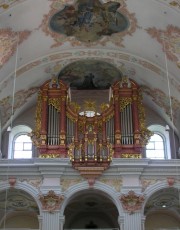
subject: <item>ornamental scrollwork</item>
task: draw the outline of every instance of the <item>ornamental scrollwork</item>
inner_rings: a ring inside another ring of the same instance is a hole
[[[42,106],[42,92],[40,91],[38,95],[37,105],[36,114],[36,123],[35,128],[36,126],[34,134],[39,137],[40,136],[41,126],[41,120]]]
[[[59,158],[60,155],[59,154],[51,153],[47,153],[49,154],[45,153],[43,154],[42,154],[38,157],[41,158]]]
[[[146,143],[147,145],[149,138],[154,134],[151,131],[146,128],[145,121],[145,112],[144,108],[142,104],[142,93],[140,89],[138,99],[138,108],[139,114],[138,112],[140,126],[141,134],[140,142],[142,142],[139,144],[143,144],[141,145],[146,146]]]
[[[132,98],[130,97],[124,97],[119,99],[121,100],[119,101],[120,105],[120,111],[122,111],[126,108],[125,107],[132,103]]]
[[[141,154],[139,153],[122,153],[121,156],[121,158],[131,158],[140,159],[141,158]]]
[[[44,210],[45,210],[51,213],[55,212],[54,211],[59,209],[61,204],[64,199],[64,196],[60,195],[56,195],[54,191],[52,190],[50,190],[47,195],[42,195],[42,193],[39,197],[39,201],[40,199],[43,209]]]
[[[58,112],[60,112],[61,106],[61,102],[60,98],[49,98],[48,104],[51,105],[56,109],[57,109]]]
[[[130,213],[128,214],[132,214],[136,211],[141,209],[142,207],[142,205],[145,199],[143,195],[139,195],[135,194],[135,192],[131,190],[131,191],[128,192],[128,194],[123,194],[120,198],[120,200],[124,209]]]

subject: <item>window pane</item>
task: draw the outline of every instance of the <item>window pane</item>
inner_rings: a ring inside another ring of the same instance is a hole
[[[32,143],[24,143],[24,147],[23,150],[32,150]]]
[[[29,159],[32,158],[32,151],[14,151],[14,158],[18,159],[27,158]]]
[[[160,150],[164,149],[164,147],[163,142],[155,142],[155,149],[162,149]]]
[[[158,158],[162,158],[163,160],[164,156],[164,150],[160,150],[156,151],[156,157]]]
[[[23,143],[15,142],[15,144],[14,149],[17,150],[23,150]]]
[[[146,149],[155,149],[155,147],[154,142],[149,142],[146,147]]]
[[[31,140],[29,136],[27,135],[21,135],[17,137],[16,140],[18,142],[31,142]]]

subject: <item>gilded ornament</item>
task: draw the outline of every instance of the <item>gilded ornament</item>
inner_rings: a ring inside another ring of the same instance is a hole
[[[84,111],[96,111],[96,102],[95,101],[87,100],[89,101],[84,101]]]
[[[72,105],[72,109],[75,111],[73,112],[79,113],[81,107],[75,102],[71,102],[70,105],[71,107]]]
[[[105,121],[107,122],[108,121],[112,118],[114,117],[114,111],[112,111],[109,115],[105,117]]]
[[[51,105],[56,109],[57,109],[58,112],[62,111],[61,110],[61,99],[59,98],[49,98],[48,103],[50,105]]]
[[[129,158],[140,159],[141,158],[141,154],[139,153],[122,153],[121,156],[121,158]]]
[[[121,97],[119,101],[120,105],[120,111],[123,111],[126,107],[127,106],[132,103],[132,98],[130,97],[123,97],[122,99]]]
[[[41,104],[42,100],[42,92],[40,91],[38,95],[37,107],[36,112],[36,120],[35,131],[35,135],[39,136],[40,135],[41,127],[41,121],[42,107],[42,102]]]
[[[138,113],[139,119],[140,129],[141,135],[140,139],[140,143],[142,146],[146,146],[146,143],[147,145],[149,138],[154,134],[151,131],[146,128],[145,123],[145,113],[144,108],[142,104],[142,94],[141,90],[139,90],[138,101],[137,106],[138,104]]]
[[[109,104],[105,103],[102,103],[100,106],[101,111],[104,112],[105,110],[109,108]]]
[[[41,158],[60,158],[58,157],[61,155],[57,154],[52,153],[54,154],[47,153],[49,154],[44,153],[46,154],[42,154],[38,157]]]
[[[47,96],[43,96],[43,101],[47,102],[48,98]]]
[[[35,131],[33,131],[28,135],[30,136],[32,141],[34,145],[38,147],[42,142],[40,135],[41,127],[41,122],[42,106],[42,92],[40,91],[39,90],[38,97],[36,110]]]
[[[66,115],[71,121],[76,122],[77,121],[76,118],[75,118],[68,112],[66,112]]]

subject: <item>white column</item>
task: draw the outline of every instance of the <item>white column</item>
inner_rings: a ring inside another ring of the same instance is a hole
[[[141,213],[139,212],[135,212],[132,214],[127,213],[129,212],[125,212],[124,215],[124,229],[127,230],[143,230],[142,227]]]
[[[59,212],[60,211],[56,211],[52,213],[51,213],[47,211],[44,211],[42,214],[42,230],[60,230]]]

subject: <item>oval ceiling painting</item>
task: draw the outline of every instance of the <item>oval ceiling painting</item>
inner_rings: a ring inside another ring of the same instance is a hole
[[[65,5],[64,9],[54,14],[50,20],[50,28],[54,31],[58,33],[64,34],[68,36],[74,36],[79,40],[83,42],[91,42],[95,41],[99,39],[104,35],[109,35],[123,31],[127,29],[129,25],[127,18],[123,14],[118,11],[118,8],[120,8],[120,3],[111,1],[103,4],[98,0],[79,0],[73,5]]]
[[[81,61],[77,61],[72,63],[67,66],[60,72],[58,77],[69,85],[73,89],[84,90],[109,89],[110,86],[116,81],[120,80],[122,76],[122,73],[112,65],[106,62],[95,60],[85,60]]]

